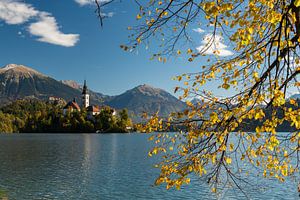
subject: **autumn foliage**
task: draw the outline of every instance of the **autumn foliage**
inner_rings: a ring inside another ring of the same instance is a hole
[[[175,92],[180,93],[181,99],[186,101],[188,109],[180,113],[172,113],[168,119],[162,119],[157,115],[150,118],[148,124],[139,128],[146,132],[163,131],[167,127],[174,126],[185,127],[174,134],[169,133],[155,134],[149,139],[154,141],[156,145],[149,154],[151,156],[157,154],[162,155],[163,161],[157,165],[161,170],[160,176],[156,179],[156,184],[166,183],[167,188],[180,186],[190,182],[189,174],[193,173],[205,178],[211,185],[214,192],[222,185],[230,183],[239,187],[244,180],[244,171],[243,166],[252,166],[261,177],[274,177],[283,182],[287,176],[291,176],[298,172],[300,139],[300,110],[296,100],[287,98],[286,94],[291,90],[299,90],[300,82],[296,80],[300,72],[299,50],[300,36],[300,0],[224,0],[150,0],[148,4],[140,5],[140,12],[136,17],[140,25],[127,28],[134,32],[134,41],[127,45],[121,45],[126,50],[131,50],[143,45],[147,45],[149,41],[155,38],[161,42],[161,52],[154,53],[153,57],[163,62],[167,61],[167,56],[173,54],[187,57],[188,62],[197,62],[197,58],[207,56],[207,63],[199,63],[199,73],[188,73],[175,77],[182,85],[175,88]],[[199,50],[190,45],[186,48],[181,41],[190,42],[188,33],[197,24],[211,28],[211,36],[203,49]],[[217,41],[222,36],[233,48],[234,54],[223,58],[217,48],[210,56],[205,54]],[[247,121],[256,120],[261,122],[259,126],[255,127],[256,132],[245,132],[240,129]],[[228,96],[221,97],[211,91],[206,90],[208,84],[217,84],[219,89],[228,91]],[[296,131],[285,133],[277,133],[276,128],[284,123],[289,123]],[[195,97],[200,100],[196,104],[189,101]],[[266,110],[271,111],[266,117]],[[287,103],[292,106],[286,107]]]

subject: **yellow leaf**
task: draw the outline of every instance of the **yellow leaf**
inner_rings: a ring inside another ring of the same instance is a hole
[[[300,6],[300,0],[295,0],[294,3],[295,6],[298,7]]]
[[[190,101],[186,101],[187,106],[192,107],[193,105],[194,104]]]
[[[226,162],[227,164],[231,164],[232,163],[232,159],[228,157],[226,157]]]
[[[230,147],[229,150],[232,151],[233,151],[234,147],[234,144],[230,143]]]
[[[167,184],[166,188],[168,191],[171,187],[171,185],[169,184]]]
[[[294,105],[296,102],[294,99],[290,99],[290,104]]]
[[[226,89],[226,90],[230,88],[230,85],[225,83],[222,85],[222,88]]]
[[[156,148],[155,147],[152,151],[153,154],[157,154],[158,153],[158,149]]]
[[[136,17],[137,20],[141,19],[142,17],[139,13]]]
[[[242,155],[241,158],[241,160],[244,160],[245,159],[245,155]]]
[[[210,114],[210,118],[212,123],[216,123],[219,119],[217,113],[213,112]]]
[[[152,141],[154,138],[154,136],[152,136],[147,140]]]
[[[185,181],[186,184],[189,184],[190,182],[190,178],[187,178]]]

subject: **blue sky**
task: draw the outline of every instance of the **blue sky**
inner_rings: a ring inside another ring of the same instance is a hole
[[[146,83],[155,87],[159,87],[171,92],[178,83],[171,80],[173,76],[188,72],[192,72],[200,70],[206,59],[199,59],[195,62],[189,63],[185,58],[173,57],[166,63],[162,63],[150,60],[151,55],[151,51],[140,48],[138,52],[132,53],[125,52],[118,46],[127,42],[130,32],[126,30],[128,26],[133,25],[137,23],[135,17],[138,12],[138,7],[131,1],[122,1],[122,3],[115,3],[105,9],[105,13],[113,16],[105,20],[103,29],[94,13],[95,8],[94,5],[87,3],[91,0],[27,0],[23,1],[13,0],[0,0],[0,67],[10,63],[23,64],[37,70],[58,80],[74,80],[81,83],[86,79],[90,88],[99,92],[110,95],[114,95],[119,94],[138,85]],[[199,46],[203,45],[203,31],[199,29],[194,35]]]

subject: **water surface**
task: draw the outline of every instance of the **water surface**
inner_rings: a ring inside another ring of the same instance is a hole
[[[151,145],[147,140],[148,135],[138,134],[114,134],[104,135],[72,134],[68,135],[64,134],[52,134],[40,135],[28,134],[26,135],[0,135],[0,189],[1,193],[5,192],[9,199],[19,199],[23,200],[36,199],[84,199],[88,200],[101,199],[218,199],[244,199],[244,197],[239,191],[231,189],[223,192],[219,197],[211,193],[207,184],[199,180],[195,177],[190,185],[181,190],[171,190],[167,191],[164,186],[157,187],[152,185],[158,173],[157,169],[153,168],[156,158],[148,158],[147,153]],[[265,183],[271,188],[263,192],[249,189],[248,193],[251,199],[297,199],[298,195],[296,191],[296,181],[290,181],[281,185],[277,181],[271,180]]]

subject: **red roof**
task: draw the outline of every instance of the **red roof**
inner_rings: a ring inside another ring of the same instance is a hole
[[[68,102],[67,105],[62,109],[70,109],[70,108],[80,111],[80,109],[79,105],[75,102],[73,101]]]
[[[87,109],[88,112],[100,112],[100,108],[97,106],[88,106]]]

